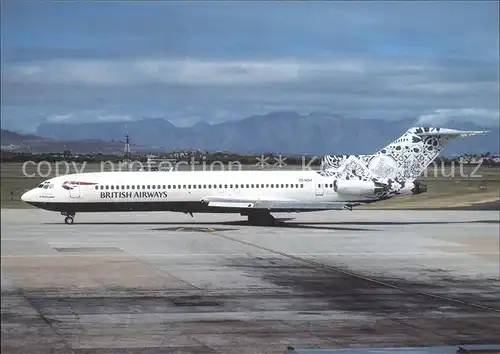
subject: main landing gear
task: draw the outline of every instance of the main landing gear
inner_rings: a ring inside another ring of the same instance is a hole
[[[73,224],[74,220],[75,213],[68,213],[62,212],[61,214],[65,216],[66,216],[64,220],[66,224]]]
[[[249,224],[253,225],[262,226],[271,226],[276,225],[277,222],[275,218],[268,212],[253,212],[247,214]]]

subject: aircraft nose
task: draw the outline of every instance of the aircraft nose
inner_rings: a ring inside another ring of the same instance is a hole
[[[32,190],[30,190],[26,192],[21,196],[21,200],[24,202],[28,202],[32,201],[32,198],[33,194]]]

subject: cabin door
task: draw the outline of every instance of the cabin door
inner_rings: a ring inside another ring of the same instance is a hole
[[[72,189],[70,191],[70,197],[73,198],[80,198],[80,185],[74,185]]]
[[[316,181],[315,182],[315,195],[318,196],[322,196],[324,193],[324,186],[322,182],[318,180]]]

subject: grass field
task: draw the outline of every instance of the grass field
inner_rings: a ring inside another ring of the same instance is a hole
[[[428,186],[428,192],[420,195],[408,197],[401,197],[365,206],[362,208],[426,208],[464,206],[476,203],[494,201],[500,199],[500,166],[461,166],[457,164],[453,166],[440,166],[429,169],[418,179]],[[20,197],[25,191],[31,189],[44,180],[63,174],[82,172],[110,171],[112,166],[94,163],[82,164],[69,164],[65,163],[53,164],[44,163],[40,165],[16,163],[2,163],[1,168],[1,208],[22,208],[30,207],[20,201]],[[180,166],[180,170],[190,170],[191,166]],[[291,166],[282,168],[291,169],[300,169],[300,166]],[[243,169],[256,169],[256,166],[243,166]],[[274,168],[271,166],[266,169]]]

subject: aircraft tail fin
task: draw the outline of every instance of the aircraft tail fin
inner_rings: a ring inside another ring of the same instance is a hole
[[[463,131],[451,129],[430,127],[411,127],[403,135],[373,155],[328,155],[323,157],[321,174],[325,176],[331,176],[338,179],[371,181],[389,184],[397,183],[403,185],[409,181],[414,181],[439,155],[448,141],[459,138],[487,133],[487,131]]]
[[[485,134],[488,131],[463,131],[452,129],[429,127],[412,127],[406,131],[403,135],[390,144],[377,152],[369,161],[367,166],[375,175],[383,180],[391,179],[397,181],[412,181],[419,177],[439,155],[447,143],[451,140],[469,136]]]

